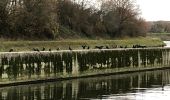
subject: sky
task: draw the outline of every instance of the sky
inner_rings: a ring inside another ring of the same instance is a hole
[[[145,20],[150,21],[157,21],[161,20],[170,21],[170,0],[136,0],[137,6],[138,4],[141,11],[141,15]]]

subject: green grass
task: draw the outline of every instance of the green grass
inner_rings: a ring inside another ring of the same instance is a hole
[[[0,40],[0,51],[2,52],[6,51],[8,52],[11,48],[15,50],[13,51],[32,51],[33,48],[37,48],[41,50],[44,46],[45,47],[47,51],[50,47],[52,50],[56,50],[58,47],[63,50],[67,50],[69,46],[73,48],[74,49],[82,49],[81,45],[88,45],[92,48],[94,48],[96,46],[106,46],[112,47],[116,45],[119,46],[126,46],[131,47],[136,44],[143,45],[150,47],[160,46],[165,45],[160,39],[154,38],[148,38],[140,37],[138,38],[128,38],[124,39],[108,40],[80,40],[70,40],[52,41],[10,41]]]

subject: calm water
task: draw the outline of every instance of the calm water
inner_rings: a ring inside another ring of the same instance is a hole
[[[169,100],[170,96],[170,70],[157,70],[159,71],[142,72],[120,75],[105,76],[101,77],[88,78],[57,82],[49,83],[44,83],[40,84],[30,85],[11,87],[0,88],[0,100],[78,100],[110,100]]]
[[[164,41],[165,44],[166,42],[166,47],[170,47],[170,41]]]

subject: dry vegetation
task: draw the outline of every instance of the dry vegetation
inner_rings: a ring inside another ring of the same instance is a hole
[[[113,38],[118,37],[123,37],[127,36],[132,37],[141,36],[145,36],[146,28],[145,21],[141,18],[139,13],[140,11],[137,6],[134,0],[99,0],[102,2],[98,2],[98,6],[96,8],[96,4],[89,3],[89,0],[78,0],[79,2],[74,1],[76,0],[0,0],[0,37],[2,38],[35,40],[38,40],[62,38],[82,37],[91,38],[102,37],[100,38],[107,37]]]

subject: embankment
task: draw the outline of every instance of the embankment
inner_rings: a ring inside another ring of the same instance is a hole
[[[82,77],[86,77],[100,75],[104,75],[120,73],[150,70],[168,68],[170,68],[170,48],[156,48],[134,49],[130,48],[128,49],[111,49],[105,50],[107,49],[99,50],[78,50],[68,51],[70,50],[57,51],[47,52],[49,51],[39,52],[15,52],[11,53],[3,52],[0,53],[0,86],[4,86],[22,84],[51,81],[56,80],[75,78]]]

